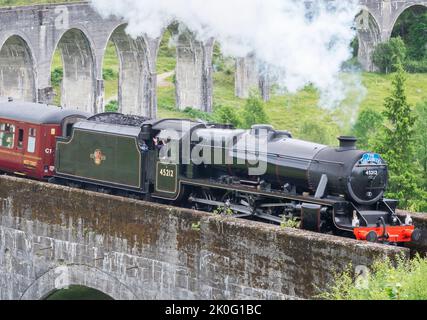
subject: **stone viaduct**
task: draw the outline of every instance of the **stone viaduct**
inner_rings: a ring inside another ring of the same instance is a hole
[[[46,103],[52,102],[51,66],[54,53],[57,48],[61,50],[64,69],[64,78],[62,84],[61,104],[65,107],[77,108],[92,112],[99,112],[103,110],[104,84],[102,74],[103,59],[108,41],[112,40],[116,47],[120,61],[119,84],[119,107],[121,112],[155,117],[157,110],[156,92],[157,80],[156,61],[160,39],[151,39],[145,35],[133,40],[125,32],[126,22],[113,17],[104,20],[87,2],[78,3],[4,8],[0,10],[0,96]],[[211,111],[213,98],[212,59],[214,39],[204,43],[197,42],[189,32],[180,36],[177,44],[176,99],[179,108],[190,106],[206,111]],[[361,12],[356,18],[359,37],[359,59],[365,70],[375,70],[371,57],[371,53],[377,44],[388,39],[399,16],[407,9],[414,6],[427,6],[427,1],[381,0],[360,0]],[[269,80],[258,72],[254,57],[236,59],[235,91],[237,96],[246,98],[251,88],[258,87],[266,100],[269,95]]]

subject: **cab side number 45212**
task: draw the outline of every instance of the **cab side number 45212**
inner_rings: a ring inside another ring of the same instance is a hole
[[[166,169],[161,169],[160,171],[160,175],[164,177],[167,177],[174,178],[174,170]]]

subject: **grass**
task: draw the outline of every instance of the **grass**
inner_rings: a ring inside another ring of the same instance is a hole
[[[359,107],[353,106],[358,97],[351,97],[341,106],[335,110],[322,109],[318,106],[319,96],[315,89],[308,87],[296,94],[273,95],[271,99],[265,106],[272,125],[278,129],[289,130],[297,137],[306,138],[303,131],[306,124],[316,123],[321,124],[320,130],[327,131],[324,135],[324,139],[318,142],[333,144],[336,142],[336,136],[350,133],[351,125],[356,117],[358,112],[366,108],[382,111],[385,98],[389,95],[393,76],[373,73],[365,73],[361,75],[363,84],[366,88],[367,92]],[[234,76],[221,72],[214,74],[214,105],[228,105],[240,110],[247,101],[234,96]],[[414,105],[427,99],[427,74],[408,74],[407,89],[409,102]],[[169,116],[173,110],[175,92],[173,87],[158,88],[159,113],[161,117]],[[188,117],[188,115],[174,111],[174,116]]]
[[[370,273],[364,277],[355,277],[351,267],[347,268],[344,272],[336,274],[334,282],[327,292],[320,294],[320,298],[331,300],[427,300],[427,260],[417,257],[409,261],[403,258],[397,259],[397,262],[393,263],[389,260],[378,261],[374,264]]]

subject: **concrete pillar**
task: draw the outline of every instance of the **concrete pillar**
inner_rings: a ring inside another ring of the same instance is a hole
[[[235,95],[240,98],[248,98],[250,94],[251,90],[257,90],[259,85],[258,80],[258,72],[255,58],[252,54],[248,56],[243,58],[237,58],[236,61],[235,86]]]
[[[359,47],[358,56],[358,60],[361,65],[363,70],[368,71],[376,71],[376,68],[372,61],[373,57],[372,56],[375,49],[378,44],[382,41],[381,36],[380,29],[376,21],[368,11],[364,10],[359,15],[356,19],[356,24],[358,33]]]
[[[113,32],[111,40],[115,44],[120,63],[118,96],[119,112],[126,114],[139,115],[151,118],[155,118],[157,113],[156,108],[156,58],[158,43],[158,39],[151,39],[145,36],[132,39],[125,31],[126,25],[122,25]]]
[[[36,79],[35,66],[30,48],[29,47],[25,40],[18,36],[12,36],[4,43],[0,51],[0,96],[11,97],[18,100],[33,102],[37,100]]]
[[[100,113],[104,112],[104,89],[105,91],[104,80],[102,79],[97,79],[96,82],[95,101],[95,108],[94,112],[96,113]]]
[[[146,115],[151,118],[157,118],[157,57],[161,38],[154,39],[144,36],[146,47],[146,71],[145,92],[143,104],[146,111]]]
[[[213,68],[212,64],[213,48],[214,43],[213,39],[205,43],[196,40],[190,32],[183,32],[178,36],[177,47],[176,82],[176,99],[177,107],[181,110],[190,107],[206,112],[212,112],[212,80]]]
[[[97,97],[102,96],[101,89],[95,78],[95,66],[94,59],[90,43],[84,34],[79,30],[75,29],[71,29],[63,35],[59,43],[59,48],[61,51],[63,63],[64,73],[62,84],[61,105],[65,108],[70,108],[84,111],[92,113],[97,112],[96,101]]]
[[[252,91],[259,92],[264,101],[268,101],[270,98],[270,91],[271,85],[269,77],[267,72],[261,73],[255,57],[254,55],[248,55],[247,57],[241,58],[236,59],[235,87],[235,95],[240,98],[244,99],[248,98]]]
[[[259,84],[260,92],[261,96],[264,101],[269,101],[271,97],[270,95],[271,89],[271,80],[268,74],[268,73],[264,74],[261,74],[259,80]]]

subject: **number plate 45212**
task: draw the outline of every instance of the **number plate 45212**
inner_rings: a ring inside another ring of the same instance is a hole
[[[159,170],[161,171],[159,172],[162,177],[166,177],[173,178],[175,177],[175,171],[171,169],[166,169],[164,168]]]

